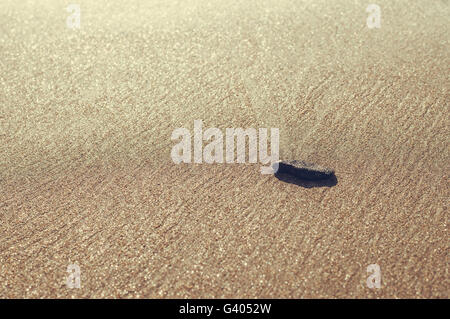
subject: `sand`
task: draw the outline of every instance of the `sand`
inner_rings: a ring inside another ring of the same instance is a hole
[[[367,1],[309,0],[220,1],[216,0],[78,1],[81,9],[80,30],[66,27],[66,2],[52,1],[2,1],[0,5],[0,298],[66,298],[70,297],[179,298],[449,298],[448,222],[450,13],[449,1],[375,1],[381,8],[381,28],[367,28]],[[201,119],[206,127],[280,128],[281,157],[309,161],[336,170],[336,186],[307,188],[259,173],[260,164],[174,164],[170,156],[172,131],[182,126],[191,130],[195,119]],[[67,265],[78,264],[81,271],[81,289],[66,288]],[[381,266],[381,289],[369,289],[366,284],[369,264]]]

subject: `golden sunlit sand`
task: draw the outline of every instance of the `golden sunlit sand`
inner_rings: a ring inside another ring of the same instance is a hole
[[[315,297],[364,298],[448,298],[449,99],[450,31],[448,1],[375,1],[381,8],[381,28],[369,29],[366,23],[368,2],[328,0],[199,1],[78,1],[81,9],[80,29],[67,28],[67,2],[51,1],[5,1],[0,2],[0,140],[0,296],[14,298],[68,297],[293,298]],[[337,183],[331,187],[305,187],[260,173],[260,164],[174,164],[170,155],[174,142],[170,139],[173,129],[185,127],[191,130],[194,120],[203,120],[205,127],[280,128],[280,157],[307,161],[335,169]],[[67,265],[78,264],[81,271],[81,289],[66,288]],[[367,266],[375,263],[381,267],[381,289],[367,288]]]

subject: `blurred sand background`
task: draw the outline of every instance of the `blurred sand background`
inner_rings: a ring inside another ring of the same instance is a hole
[[[81,29],[73,30],[66,26],[68,1],[0,1],[0,297],[167,297],[298,298],[309,297],[376,298],[449,298],[449,241],[448,224],[450,12],[448,0],[375,1],[381,8],[381,29],[369,29],[366,24],[368,1],[309,0],[275,0],[245,1],[229,0],[75,1],[81,5]],[[339,184],[333,187],[303,188],[259,173],[260,164],[175,165],[170,158],[172,130],[181,126],[192,130],[194,119],[202,119],[205,127],[280,128],[282,157],[309,160],[335,169]],[[374,291],[366,287],[367,265],[380,264],[383,288]],[[67,266],[74,262],[81,267],[81,289],[66,289]]]

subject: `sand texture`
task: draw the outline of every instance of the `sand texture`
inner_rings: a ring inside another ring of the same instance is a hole
[[[80,30],[66,26],[67,2],[51,0],[33,1],[1,0],[0,11],[0,298],[90,297],[157,298],[449,298],[449,129],[450,3],[444,0],[376,1],[381,9],[381,28],[367,28],[367,1],[313,0],[226,0],[77,1],[81,9]],[[205,128],[280,128],[280,157],[308,161],[334,170],[338,181],[334,186],[306,187],[260,173],[260,164],[173,164],[171,131],[182,126],[192,131],[194,120],[201,119]],[[81,289],[66,288],[67,265],[78,264],[81,270]],[[381,289],[367,288],[367,265],[378,264],[381,270]]]

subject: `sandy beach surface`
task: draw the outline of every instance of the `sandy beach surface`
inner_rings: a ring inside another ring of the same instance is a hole
[[[373,1],[303,0],[220,0],[80,1],[80,29],[68,27],[66,1],[0,1],[0,298],[90,297],[165,298],[449,298],[449,240],[448,223],[449,173],[450,3],[444,0],[376,1],[381,10],[381,28],[368,28],[366,7]],[[280,157],[310,161],[336,170],[336,186],[307,188],[259,173],[260,164],[173,164],[171,132],[180,126],[192,131],[194,120],[202,120],[205,128],[280,128]],[[66,286],[67,266],[76,263],[81,269],[81,289],[70,289]],[[373,264],[381,266],[381,289],[367,288],[367,266]]]

